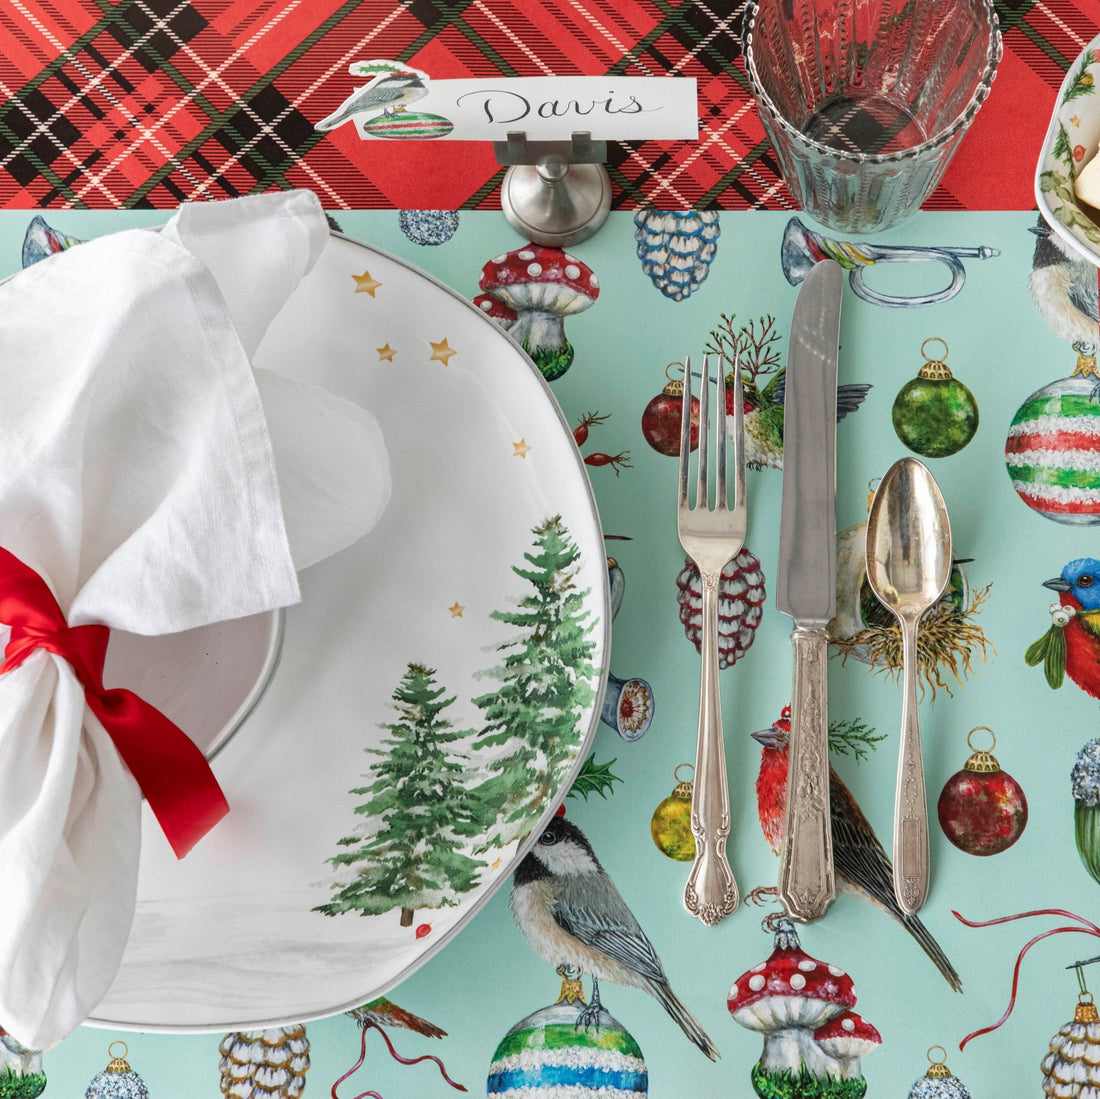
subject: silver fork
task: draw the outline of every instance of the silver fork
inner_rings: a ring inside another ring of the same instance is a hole
[[[700,570],[702,590],[702,662],[697,749],[693,786],[691,826],[696,846],[695,860],[685,888],[684,901],[687,911],[714,926],[739,906],[738,888],[726,854],[726,842],[730,829],[730,811],[719,691],[718,634],[719,579],[724,566],[743,548],[747,525],[744,453],[744,427],[741,374],[738,361],[733,365],[735,410],[734,429],[735,503],[728,505],[726,478],[726,412],[723,386],[719,383],[715,462],[717,470],[716,485],[709,480],[710,384],[710,356],[704,354],[698,432],[698,464],[695,507],[689,503],[689,479],[691,410],[692,403],[690,358],[685,363],[683,410],[681,427],[680,472],[677,519],[680,543]],[[715,501],[712,507],[709,498],[713,488]]]

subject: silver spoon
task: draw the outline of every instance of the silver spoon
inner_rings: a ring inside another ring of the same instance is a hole
[[[918,714],[917,683],[917,640],[919,619],[939,600],[949,581],[952,564],[952,540],[946,507],[935,479],[922,463],[909,457],[897,460],[883,476],[872,502],[866,532],[866,561],[868,581],[880,601],[897,617],[901,629],[903,662],[903,702],[893,834],[893,880],[896,899],[905,913],[915,914],[924,904],[929,884],[929,847],[928,816]]]

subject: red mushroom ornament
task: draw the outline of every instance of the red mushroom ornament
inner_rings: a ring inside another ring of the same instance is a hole
[[[867,1088],[859,1070],[844,1078],[838,1059],[825,1051],[816,1039],[816,1032],[851,1010],[856,1001],[852,979],[839,968],[808,956],[801,948],[793,923],[786,915],[772,916],[765,921],[765,927],[774,932],[775,949],[769,958],[740,976],[729,989],[728,1008],[736,1023],[764,1034],[764,1049],[750,1076],[755,1092],[762,1099],[784,1096],[788,1099],[817,1099],[825,1093],[836,1099],[861,1099]]]
[[[480,289],[517,313],[517,318],[509,327],[509,332],[530,356],[546,379],[553,380],[564,374],[572,364],[575,352],[565,335],[564,318],[588,309],[599,296],[599,281],[592,268],[562,249],[532,244],[493,258],[484,265],[479,283]]]
[[[817,1044],[837,1065],[835,1075],[841,1080],[852,1081],[850,1093],[853,1099],[862,1099],[868,1086],[862,1075],[862,1059],[881,1044],[881,1035],[874,1026],[853,1011],[847,1011],[815,1030],[814,1039]]]

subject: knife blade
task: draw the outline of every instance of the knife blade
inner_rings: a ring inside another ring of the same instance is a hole
[[[835,897],[830,806],[827,718],[827,624],[835,613],[836,589],[835,450],[839,332],[843,284],[841,267],[833,260],[817,262],[803,282],[794,308],[785,377],[783,482],[777,584],[777,608],[792,618],[793,683],[784,841],[781,854],[779,893],[791,916],[804,922],[821,918]]]

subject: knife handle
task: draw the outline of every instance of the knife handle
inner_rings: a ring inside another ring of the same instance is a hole
[[[778,893],[793,919],[812,921],[822,917],[835,896],[830,803],[827,715],[827,672],[828,642],[825,628],[796,628],[791,635],[794,660],[794,671],[785,826]]]

